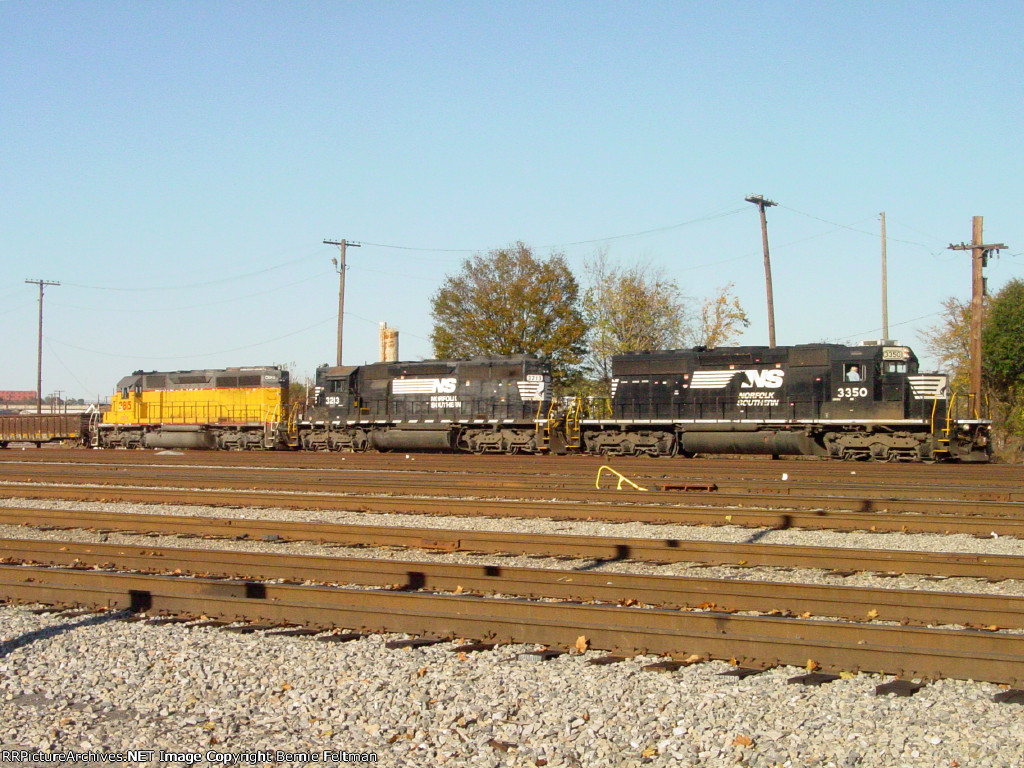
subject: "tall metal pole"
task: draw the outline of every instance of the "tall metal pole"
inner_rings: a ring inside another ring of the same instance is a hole
[[[41,414],[42,410],[42,388],[41,383],[43,336],[43,309],[44,287],[48,285],[59,287],[60,283],[55,281],[35,280],[26,279],[25,282],[29,284],[37,284],[39,289],[38,335],[37,370],[37,414]]]
[[[881,258],[882,280],[882,325],[883,331],[882,338],[888,340],[889,336],[888,314],[887,301],[887,247],[886,224],[886,216],[885,212],[881,212],[880,216],[881,220]]]
[[[972,244],[949,245],[950,250],[972,250],[972,286],[971,321],[969,345],[970,351],[970,380],[969,407],[974,418],[980,418],[981,412],[980,404],[982,393],[982,333],[984,309],[985,283],[983,269],[987,264],[989,252],[1006,248],[1006,244],[983,244],[983,216],[974,216],[972,222]]]
[[[765,209],[778,204],[759,195],[750,195],[745,198],[746,201],[757,205],[760,215],[766,285],[769,338],[769,346],[774,349],[776,345],[773,291],[768,240],[766,216]]]
[[[346,251],[348,246],[361,247],[360,243],[353,243],[343,239],[339,241],[323,240],[324,244],[339,246],[340,260],[335,262],[336,267],[339,273],[339,289],[337,335],[337,366],[342,366],[343,334],[344,299],[345,289]]]

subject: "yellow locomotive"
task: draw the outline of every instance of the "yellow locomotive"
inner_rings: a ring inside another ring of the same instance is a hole
[[[280,437],[279,425],[286,416],[289,379],[287,370],[270,366],[164,372],[136,372],[121,379],[112,398],[110,409],[94,427],[92,443],[97,447],[152,448],[263,449],[276,447]]]

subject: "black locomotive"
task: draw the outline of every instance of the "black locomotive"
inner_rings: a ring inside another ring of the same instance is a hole
[[[828,456],[833,458],[896,461],[936,460],[989,461],[989,421],[980,419],[955,419],[945,374],[921,374],[912,349],[889,342],[866,342],[859,346],[816,344],[778,347],[700,348],[619,355],[612,359],[613,373],[611,407],[579,422],[579,444],[584,452],[614,455],[665,455],[709,453]]]
[[[552,398],[550,364],[532,356],[482,357],[466,360],[434,360],[317,368],[315,391],[308,403],[288,403],[288,374],[276,367],[135,374],[121,381],[109,413],[93,415],[83,429],[61,437],[100,447],[158,446],[349,451],[418,450],[513,454],[574,451],[605,455],[767,454],[893,461],[952,460],[981,462],[990,460],[989,420],[958,417],[945,374],[919,373],[917,359],[910,348],[887,342],[848,346],[829,344],[677,350],[624,354],[613,358],[612,398],[604,402]],[[0,429],[0,447],[11,440],[54,440],[41,426],[32,433]]]
[[[288,428],[288,441],[292,446],[312,450],[449,450],[479,453],[533,453],[546,450],[550,441],[552,395],[550,365],[532,356],[482,357],[467,360],[403,362],[317,368],[313,405]]]

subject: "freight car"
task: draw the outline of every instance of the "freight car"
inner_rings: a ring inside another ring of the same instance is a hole
[[[317,368],[313,405],[289,427],[288,444],[305,450],[426,450],[508,454],[544,452],[550,447],[552,392],[549,364],[529,355],[503,357],[482,357],[466,360],[434,360]]]
[[[289,381],[288,372],[278,367],[244,367],[238,368],[179,371],[175,372],[137,371],[119,381],[108,412],[91,426],[90,443],[96,447],[149,448],[263,449],[276,447],[280,439],[280,423],[285,420]]]
[[[81,413],[44,414],[22,414],[0,415],[0,449],[5,448],[11,443],[33,443],[38,447],[45,443],[58,443],[76,445],[83,444],[88,433],[90,415]]]
[[[581,418],[575,439],[583,452],[612,455],[691,455],[695,453],[791,455],[810,455],[852,460],[901,461],[937,460],[989,461],[989,421],[975,418],[955,419],[946,375],[919,373],[918,360],[910,348],[889,342],[866,342],[858,346],[827,344],[768,347],[699,348],[613,356],[611,408],[593,418]]]

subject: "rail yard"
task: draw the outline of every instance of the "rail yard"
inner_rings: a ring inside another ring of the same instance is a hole
[[[584,456],[531,457],[271,452],[122,451],[45,448],[0,453],[0,586],[7,635],[0,640],[0,704],[20,748],[53,750],[71,744],[118,750],[156,743],[200,752],[286,744],[305,755],[335,745],[380,756],[382,764],[579,765],[597,764],[674,765],[1019,765],[1024,677],[1024,492],[1019,467],[993,464],[884,464],[804,460],[664,459]],[[238,683],[239,665],[257,665],[266,684],[227,705],[212,702]],[[188,660],[176,672],[178,699],[156,689],[168,659]],[[124,741],[127,719],[137,740]]]

